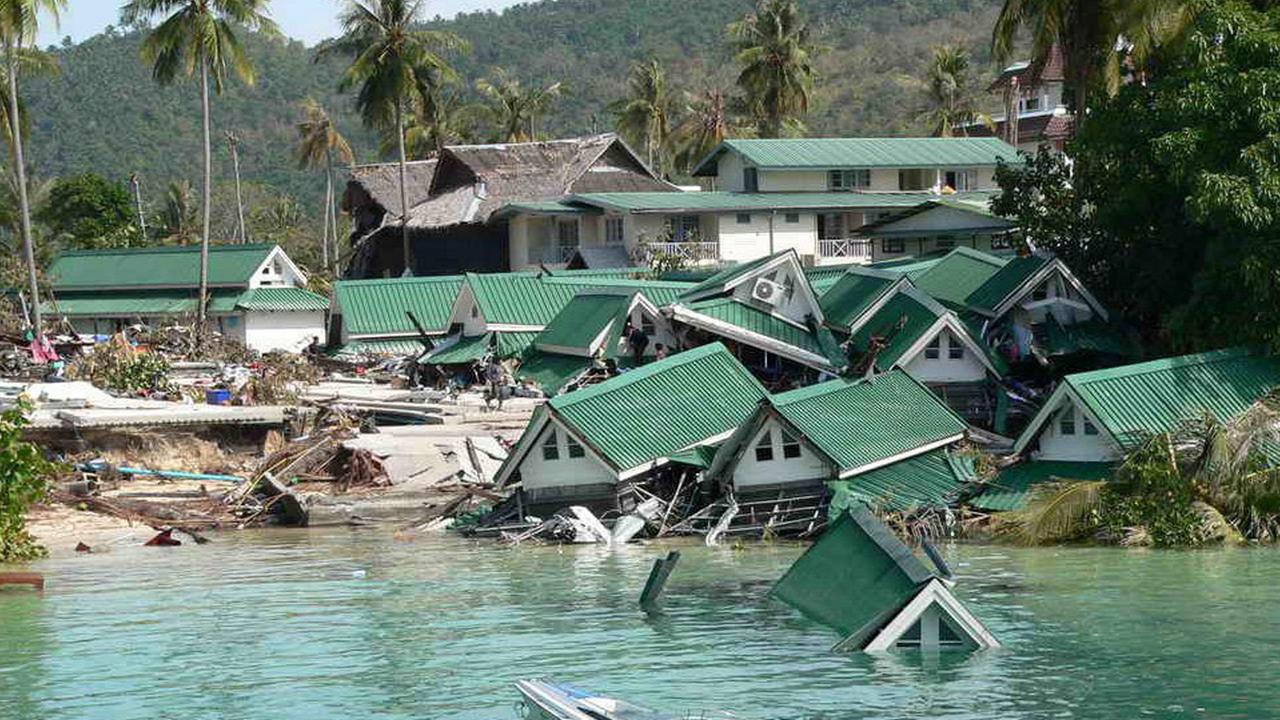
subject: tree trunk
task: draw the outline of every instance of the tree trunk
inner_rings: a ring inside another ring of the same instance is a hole
[[[329,265],[330,220],[333,196],[332,169],[331,153],[327,153],[326,162],[326,190],[325,195],[322,242],[322,266],[327,272]]]
[[[332,270],[335,280],[338,276],[340,259],[340,243],[338,227],[338,201],[336,195],[337,189],[335,185],[332,199],[328,209],[331,216],[330,225],[332,229],[333,237],[331,253]],[[332,177],[331,161],[330,159],[330,176]]]
[[[238,155],[238,139],[229,131],[227,135],[233,162],[233,169],[235,181],[239,238],[241,245],[249,242],[247,234],[243,204],[240,176],[240,169]]]
[[[18,97],[16,49],[11,42],[6,44],[6,52],[8,63],[8,72],[11,131],[13,143],[12,153],[15,160],[25,260],[28,267],[28,277],[31,296],[31,320],[33,333],[37,339],[42,335],[42,315],[32,233],[24,154],[22,139]]]
[[[211,123],[209,92],[209,71],[207,58],[201,60],[201,70],[202,128],[203,129],[204,153],[203,223],[202,228],[200,259],[198,315],[196,331],[196,346],[202,345],[207,325],[208,273],[211,216],[212,172]]]
[[[399,165],[399,177],[401,206],[402,210],[401,223],[402,254],[404,261],[404,267],[403,276],[409,277],[413,275],[412,266],[412,259],[409,234],[407,223],[409,210],[407,199],[407,164],[405,144],[403,110],[401,103],[397,100],[395,115],[396,119]]]
[[[138,217],[140,233],[144,245],[147,241],[147,230],[144,210],[141,193],[140,180],[136,173],[130,179],[134,195],[136,210]]]

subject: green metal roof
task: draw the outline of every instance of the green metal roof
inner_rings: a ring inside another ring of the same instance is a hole
[[[768,264],[781,255],[792,251],[783,251],[773,255],[761,257],[747,262],[726,266],[685,291],[682,297],[692,297],[703,296],[709,293],[722,292],[727,284],[740,277]]]
[[[702,445],[675,453],[670,456],[671,461],[698,468],[707,469],[713,465],[719,445]]]
[[[543,352],[532,350],[524,357],[516,374],[517,381],[532,381],[540,390],[549,396],[557,395],[568,382],[589,368],[592,363],[590,358]]]
[[[65,252],[59,255],[48,270],[48,276],[55,292],[83,289],[168,288],[199,287],[200,246],[196,245],[187,246],[157,247]],[[233,245],[211,245],[209,249],[208,282],[211,287],[247,286],[251,277],[277,247],[271,244],[237,244]]]
[[[820,303],[825,319],[829,325],[847,330],[879,299],[900,280],[900,274],[859,267],[849,269],[827,290],[820,296]]]
[[[329,300],[323,296],[295,287],[263,287],[244,291],[237,300],[237,307],[247,310],[262,311],[326,311],[329,307]]]
[[[860,352],[866,352],[870,347],[872,337],[880,337],[887,341],[877,357],[877,367],[881,369],[891,368],[902,359],[904,354],[929,330],[947,310],[917,289],[908,287],[898,291],[869,319],[864,322],[853,335],[851,339],[852,346]]]
[[[778,413],[843,472],[858,469],[962,434],[968,426],[929,390],[905,372],[893,371],[871,379],[838,379],[772,396],[771,403]]]
[[[1158,360],[1066,376],[1062,385],[1070,388],[1121,445],[1127,447],[1139,442],[1147,434],[1166,432],[1203,411],[1210,411],[1223,420],[1236,416],[1280,383],[1280,359],[1254,353],[1244,347]]]
[[[930,191],[897,192],[873,191],[837,192],[827,191],[801,192],[758,192],[696,191],[692,192],[652,192],[596,193],[571,196],[573,202],[620,212],[673,214],[678,213],[773,211],[800,210],[833,210],[879,208],[910,208],[938,197]]]
[[[450,345],[435,348],[425,356],[424,361],[432,364],[439,365],[468,364],[482,358],[489,350],[493,342],[493,333],[486,333],[481,335],[470,337],[459,337],[456,342]]]
[[[521,357],[532,348],[538,333],[532,332],[504,332],[495,332],[497,352],[500,358],[505,359]]]
[[[976,191],[952,195],[944,195],[912,207],[897,211],[888,216],[862,226],[859,230],[861,234],[873,237],[913,237],[923,235],[934,237],[963,236],[984,233],[1000,233],[1014,229],[1016,225],[1012,220],[998,216],[989,209],[991,199],[999,191]],[[981,224],[970,224],[964,227],[924,230],[920,228],[896,230],[893,226],[912,217],[939,208],[946,208],[979,217]]]
[[[767,169],[905,168],[928,168],[996,165],[998,161],[1020,162],[1017,149],[997,138],[966,138],[913,137],[909,138],[835,138],[735,139],[727,140],[694,170],[694,175],[716,175],[718,156],[727,151],[738,152],[749,165]]]
[[[535,339],[535,345],[544,350],[552,352],[574,350],[588,357],[591,352],[591,344],[605,329],[610,329],[610,340],[605,343],[606,354],[616,355],[616,340],[621,334],[626,321],[627,312],[635,296],[634,292],[612,292],[589,290],[574,296]]]
[[[810,619],[835,629],[843,636],[865,636],[878,629],[903,607],[933,575],[895,535],[863,506],[855,505],[836,519],[819,540],[797,559],[773,588],[771,594],[796,609]]]
[[[613,277],[606,275],[543,275],[533,272],[466,274],[466,283],[472,290],[486,322],[490,324],[544,327],[559,313],[578,292],[589,289],[613,288],[641,290],[656,304],[663,305],[677,297],[692,285],[686,283],[640,280]]]
[[[969,479],[962,469],[963,462],[946,449],[938,449],[871,471],[848,480],[830,481],[828,485],[833,493],[829,509],[830,517],[834,518],[857,502],[892,511],[905,511],[923,507],[945,507],[954,499]]]
[[[1067,355],[1082,352],[1089,352],[1116,356],[1121,358],[1132,359],[1141,355],[1141,346],[1131,335],[1128,329],[1121,325],[1096,318],[1085,322],[1064,326],[1051,316],[1047,323],[1045,348],[1051,356]]]
[[[720,343],[713,343],[643,366],[602,383],[551,399],[546,405],[606,460],[619,470],[630,469],[669,455],[735,428],[753,413],[766,390]]]
[[[1053,261],[1053,255],[1035,253],[1010,259],[1005,264],[965,298],[966,305],[991,313],[1032,277]]]
[[[899,269],[909,275],[916,286],[937,300],[963,306],[970,295],[995,275],[1004,267],[1008,260],[994,255],[969,248],[959,247],[950,251],[935,263],[919,271]]]
[[[335,348],[330,354],[334,358],[346,360],[354,360],[370,357],[387,357],[418,356],[422,354],[424,350],[423,344],[416,339],[387,339],[383,340],[357,340]]]
[[[1026,503],[1033,487],[1041,483],[1055,481],[1096,480],[1109,478],[1114,468],[1113,463],[1049,461],[1038,460],[1019,463],[1002,469],[994,479],[985,485],[981,493],[967,503],[976,508],[989,511],[1005,511],[1021,509]]]
[[[428,333],[442,333],[448,330],[453,305],[463,281],[462,276],[444,276],[362,280],[346,280],[335,282],[334,293],[338,312],[342,315],[343,325],[348,335],[416,335],[417,331],[405,313],[410,310]]]
[[[731,324],[745,331],[764,336],[823,358],[833,367],[840,368],[846,363],[838,343],[827,327],[818,327],[811,329],[801,328],[774,315],[728,297],[693,302],[686,306],[689,310],[719,321]]]

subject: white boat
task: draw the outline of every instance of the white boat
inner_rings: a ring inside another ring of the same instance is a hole
[[[522,715],[527,720],[728,720],[736,716],[725,713],[710,715],[703,713],[680,715],[667,715],[621,700],[604,696],[563,683],[546,680],[533,679],[516,681],[516,687],[523,696]]]

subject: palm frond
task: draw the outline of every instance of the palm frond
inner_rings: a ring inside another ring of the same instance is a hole
[[[1025,508],[1006,514],[1002,531],[1017,542],[1026,545],[1038,545],[1076,539],[1090,531],[1093,526],[1092,519],[1100,506],[1105,481],[1068,481],[1040,484],[1033,489]]]

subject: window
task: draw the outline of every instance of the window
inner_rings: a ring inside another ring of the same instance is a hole
[[[899,190],[910,191],[920,191],[929,189],[936,183],[936,176],[933,170],[917,169],[904,169],[899,171]]]
[[[941,333],[932,338],[925,349],[925,355],[926,359],[940,359],[941,341]]]
[[[470,311],[470,315],[472,319],[478,319],[479,315],[478,306],[473,304]]]
[[[1098,429],[1089,419],[1085,418],[1083,421],[1083,431],[1085,436],[1094,436],[1098,435]]]
[[[557,439],[557,432],[551,431],[542,445],[542,456],[544,461],[558,461],[560,457]]]
[[[765,462],[772,461],[774,457],[773,453],[772,436],[772,432],[768,431],[764,433],[754,449],[756,462]]]
[[[796,224],[800,222],[800,213],[786,213],[784,218],[786,223],[791,224]]]
[[[818,216],[818,229],[819,239],[834,240],[840,240],[846,238],[845,218],[843,214],[835,213],[827,213]]]
[[[959,191],[967,191],[975,189],[976,185],[976,170],[970,169],[964,169],[960,170],[949,170],[944,172],[943,177],[943,181],[944,185],[950,187],[954,190]]]
[[[558,244],[561,249],[576,248],[579,246],[579,227],[577,219],[566,221],[562,221],[557,224],[557,232]],[[569,257],[563,257],[563,252],[561,257],[557,261],[567,261]]]
[[[960,360],[964,358],[964,347],[957,337],[951,336],[948,339],[948,358],[951,360]]]
[[[1067,436],[1074,436],[1076,433],[1076,428],[1074,412],[1071,408],[1062,413],[1060,420],[1060,434]]]
[[[585,452],[583,446],[571,437],[567,437],[567,451],[568,457],[572,459],[577,458],[581,458],[585,456]]]
[[[828,189],[834,191],[848,191],[869,188],[871,184],[870,169],[847,169],[845,170],[832,170],[828,172]]]
[[[743,187],[745,192],[759,192],[758,173],[758,169],[753,167],[743,168]]]
[[[620,245],[624,244],[624,222],[622,217],[610,217],[605,219],[605,243],[611,245]]]
[[[936,248],[941,249],[951,249],[955,247],[955,242],[954,238],[944,238],[940,237],[935,239]]]
[[[905,252],[905,241],[901,239],[883,239],[881,243],[882,245],[882,252],[886,254],[899,254]]]
[[[788,459],[799,458],[801,454],[801,448],[799,440],[793,437],[788,432],[782,431],[782,442],[783,458]]]
[[[747,213],[738,213],[736,216],[736,220],[737,224],[751,224],[751,215]]]
[[[668,217],[667,226],[673,242],[696,242],[700,234],[699,225],[699,217],[692,215]]]

